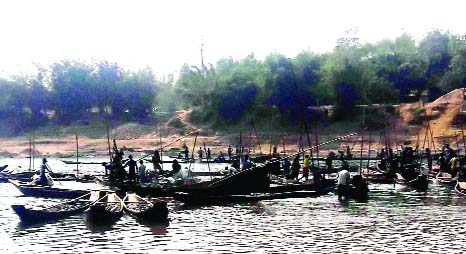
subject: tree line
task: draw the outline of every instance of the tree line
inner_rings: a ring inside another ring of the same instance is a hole
[[[466,44],[453,34],[436,30],[430,32],[418,43],[409,34],[404,34],[395,39],[363,44],[354,38],[338,40],[334,51],[318,54],[306,50],[291,59],[280,53],[272,53],[263,60],[259,60],[252,54],[240,60],[225,58],[207,66],[182,65],[177,82],[172,77],[157,78],[150,68],[134,71],[124,70],[114,63],[105,62],[87,63],[75,60],[64,60],[45,67],[37,65],[37,75],[18,75],[0,79],[0,117],[4,120],[14,120],[18,126],[24,127],[41,125],[49,123],[68,124],[93,117],[104,117],[107,112],[109,118],[117,120],[133,120],[146,123],[154,119],[156,115],[155,108],[162,107],[170,113],[178,109],[192,108],[191,120],[219,126],[270,119],[271,114],[281,121],[295,123],[304,118],[308,119],[318,115],[315,110],[316,106],[333,105],[333,119],[338,120],[348,118],[355,114],[355,104],[386,104],[415,101],[424,96],[428,100],[432,100],[449,91],[466,85]]]
[[[226,58],[220,60],[214,65],[204,66],[200,68],[184,65],[176,85],[177,92],[183,99],[185,107],[194,108],[193,116],[200,121],[216,121],[222,124],[240,121],[250,121],[260,119],[270,119],[270,112],[274,111],[289,123],[298,121],[304,117],[317,115],[316,106],[334,105],[332,119],[337,120],[354,117],[356,104],[383,104],[418,101],[421,96],[430,101],[451,90],[466,85],[466,44],[456,35],[434,29],[417,43],[409,34],[403,34],[393,40],[384,40],[374,43],[361,44],[357,38],[340,39],[333,51],[321,54],[304,51],[293,58],[277,53],[270,54],[262,61],[256,59],[253,54],[241,60]]]
[[[117,64],[105,62],[89,63],[73,60],[64,60],[46,67],[37,66],[38,71],[37,75],[18,75],[0,79],[0,118],[5,121],[13,121],[19,131],[28,127],[43,125],[48,123],[61,124],[70,124],[76,121],[88,120],[94,117],[105,117],[106,113],[110,119],[146,121],[153,115],[156,96],[161,88],[172,81],[161,80],[156,78],[152,70],[147,68],[136,71],[127,71],[121,68]]]

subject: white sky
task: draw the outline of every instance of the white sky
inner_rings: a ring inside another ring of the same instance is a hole
[[[335,45],[336,39],[344,36],[344,31],[354,27],[358,28],[358,36],[364,42],[374,42],[384,38],[392,39],[406,32],[420,39],[432,28],[448,30],[462,35],[466,34],[465,5],[462,1],[445,0],[432,2],[408,0],[352,1],[320,0],[311,1],[285,0],[229,0],[173,0],[159,1],[126,0],[0,0],[0,74],[30,72],[33,61],[46,65],[64,58],[79,59],[87,61],[94,59],[116,62],[125,69],[135,69],[151,66],[157,74],[177,73],[184,62],[200,66],[200,45],[203,37],[206,63],[215,63],[219,58],[231,56],[237,60],[253,52],[260,60],[273,51],[293,57],[303,50],[322,52],[331,50]]]

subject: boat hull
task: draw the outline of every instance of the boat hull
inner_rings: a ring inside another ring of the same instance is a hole
[[[182,202],[186,205],[202,205],[215,204],[234,203],[251,202],[255,202],[265,200],[283,199],[292,198],[297,198],[316,197],[321,195],[325,195],[334,190],[335,186],[328,186],[313,190],[304,190],[283,192],[263,193],[255,193],[247,195],[205,195],[197,193],[193,194],[187,193],[175,193],[174,196],[175,199]]]
[[[24,196],[36,197],[53,198],[70,199],[74,199],[84,195],[88,192],[87,191],[79,190],[74,190],[57,188],[46,186],[39,186],[31,185],[14,180],[9,179],[9,182],[13,184]]]

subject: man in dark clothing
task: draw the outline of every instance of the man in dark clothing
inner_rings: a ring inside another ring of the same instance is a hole
[[[137,162],[134,160],[132,155],[129,155],[128,157],[129,159],[124,166],[124,167],[128,166],[128,178],[130,183],[136,182],[137,178],[137,168],[138,170]]]
[[[176,159],[174,161],[173,159],[172,168],[172,172],[170,172],[170,176],[172,176],[178,173],[179,171],[180,173],[181,167],[181,166]]]
[[[232,152],[233,148],[232,150],[231,145],[229,145],[227,150],[228,156],[231,161],[232,158]]]
[[[448,163],[445,157],[445,154],[444,153],[440,153],[440,157],[437,161],[437,165],[438,164],[440,168],[439,167],[440,172],[449,172],[448,165]]]
[[[189,150],[186,144],[184,147],[184,153],[185,161],[189,161]]]

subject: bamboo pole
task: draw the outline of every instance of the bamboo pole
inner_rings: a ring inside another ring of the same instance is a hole
[[[79,173],[79,147],[78,138],[78,134],[76,131],[76,175],[80,174]]]

